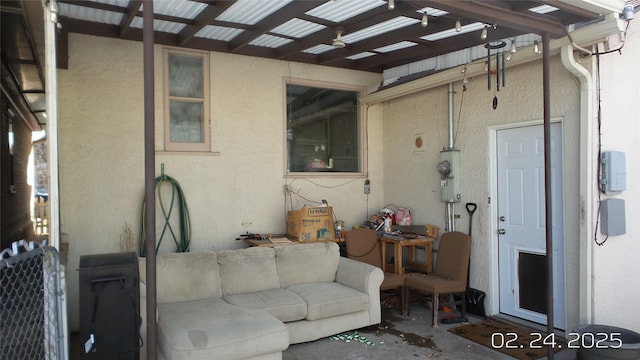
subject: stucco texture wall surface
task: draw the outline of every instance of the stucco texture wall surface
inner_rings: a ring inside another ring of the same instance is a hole
[[[364,177],[316,177],[294,178],[285,176],[284,77],[362,86],[372,91],[381,79],[375,74],[216,53],[210,54],[210,74],[212,154],[201,155],[164,152],[162,47],[155,46],[156,175],[164,163],[166,174],[176,178],[184,189],[191,215],[193,249],[224,249],[244,246],[234,240],[241,232],[283,232],[286,208],[299,208],[306,200],[295,197],[291,203],[283,194],[283,183],[292,183],[304,197],[314,200],[327,199],[347,227],[360,224],[365,217],[388,203],[412,208],[414,224],[433,224],[445,229],[445,206],[440,200],[438,171],[439,153],[447,144],[447,86],[443,86],[366,107],[367,178],[371,180],[371,195],[363,195]],[[142,43],[69,34],[69,70],[59,70],[61,228],[70,242],[67,272],[70,328],[77,327],[77,263],[80,255],[119,251],[125,223],[137,234],[144,186]],[[627,191],[617,196],[626,200],[627,234],[610,238],[602,247],[590,240],[594,263],[585,265],[580,255],[581,195],[578,188],[580,149],[580,84],[563,66],[558,56],[551,57],[551,119],[561,124],[563,136],[564,229],[566,278],[564,286],[566,291],[566,331],[580,323],[580,281],[592,277],[591,320],[640,331],[635,299],[640,298],[640,286],[633,286],[640,261],[639,223],[633,221],[640,210],[636,200],[640,195],[639,171],[640,104],[637,100],[640,82],[632,71],[640,54],[637,28],[632,23],[623,53],[601,56],[602,118],[602,149],[627,151]],[[462,73],[454,85],[455,147],[462,152],[462,200],[457,207],[456,229],[467,232],[469,219],[463,204],[470,201],[479,204],[473,220],[471,286],[488,292],[485,305],[489,313],[499,313],[497,294],[497,228],[494,174],[495,132],[501,129],[543,123],[542,61],[507,68],[506,86],[498,94],[498,109],[490,107],[495,92],[487,90],[485,76],[470,77],[467,91],[462,92]],[[583,65],[592,72],[592,59],[582,59]],[[423,147],[415,148],[415,137],[423,138]],[[581,264],[591,273],[579,274]]]
[[[165,173],[178,181],[183,189],[191,217],[192,236],[190,249],[226,249],[246,246],[235,238],[244,232],[285,233],[285,213],[292,205],[296,209],[308,202],[301,198],[284,199],[283,183],[293,181],[301,196],[314,201],[326,200],[333,206],[337,219],[342,219],[349,228],[362,222],[371,210],[382,206],[382,163],[374,159],[367,167],[372,189],[368,197],[363,192],[364,176],[306,178],[294,179],[285,177],[284,77],[288,77],[363,87],[370,91],[380,82],[380,76],[376,74],[216,53],[210,53],[210,74],[212,154],[171,153],[163,151],[163,103],[162,46],[155,46],[155,92],[156,176],[164,163]],[[70,244],[67,278],[69,294],[69,320],[72,329],[78,326],[77,301],[77,271],[79,256],[120,251],[125,225],[129,225],[137,243],[144,187],[143,108],[143,43],[69,34],[69,70],[59,70],[59,110],[61,229]],[[366,130],[370,158],[380,159],[382,152],[382,111],[380,105],[367,108]],[[162,251],[171,251],[171,240],[165,238]]]
[[[489,313],[499,312],[497,296],[492,296],[497,289],[497,243],[494,192],[492,180],[493,134],[497,129],[543,123],[542,63],[536,62],[514,67],[507,65],[506,86],[498,92],[488,91],[486,76],[471,77],[466,92],[462,91],[462,72],[459,81],[454,82],[454,147],[461,151],[462,183],[462,198],[456,209],[456,230],[468,232],[468,218],[464,204],[470,201],[479,204],[473,219],[473,238],[470,282],[472,287],[485,290],[487,294],[486,306]],[[445,228],[445,204],[440,201],[440,177],[436,168],[441,150],[448,146],[448,87],[442,86],[385,103],[384,144],[384,188],[385,202],[403,204],[414,209],[416,223],[430,223]],[[578,252],[579,200],[578,188],[569,180],[578,177],[579,101],[579,87],[571,74],[565,70],[557,56],[551,60],[551,118],[562,123],[564,171],[565,184],[564,189],[564,231],[566,254],[566,285],[567,307],[567,327],[578,324]],[[412,140],[416,134],[423,134],[424,147],[417,151]],[[498,107],[494,110],[491,105],[494,94],[498,97]]]
[[[610,236],[602,246],[595,245],[592,238],[593,254],[593,322],[621,327],[640,332],[640,311],[637,310],[640,297],[640,281],[638,277],[640,270],[640,223],[637,218],[640,213],[640,152],[638,146],[640,142],[640,103],[638,96],[640,92],[640,75],[637,70],[640,57],[640,24],[637,19],[630,22],[622,51],[600,56],[601,110],[601,150],[606,151],[623,151],[626,155],[626,190],[619,194],[609,196],[602,194],[601,199],[616,198],[625,200],[626,231],[624,235]],[[621,38],[614,37],[610,47],[615,50],[622,45]],[[599,232],[597,241],[602,242],[606,237]]]

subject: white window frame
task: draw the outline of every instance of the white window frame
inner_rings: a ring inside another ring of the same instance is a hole
[[[185,152],[211,152],[211,126],[210,103],[210,72],[209,53],[204,51],[188,50],[165,47],[163,55],[164,99],[164,147],[165,151]],[[202,74],[203,98],[191,97],[178,97],[169,95],[169,55],[174,55],[194,57],[198,57],[202,59]],[[203,141],[195,143],[191,142],[171,142],[171,127],[170,100],[179,100],[199,102],[203,103],[203,125],[202,129],[203,133]]]

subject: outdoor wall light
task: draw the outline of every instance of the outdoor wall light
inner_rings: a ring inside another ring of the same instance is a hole
[[[426,12],[424,12],[422,17],[421,24],[422,27],[426,27],[428,24],[428,16]]]
[[[483,40],[486,40],[488,35],[487,27],[485,26],[482,31],[481,34],[480,38]]]

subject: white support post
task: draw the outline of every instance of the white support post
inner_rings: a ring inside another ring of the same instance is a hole
[[[47,120],[46,129],[48,146],[49,188],[48,202],[49,204],[49,244],[59,250],[60,248],[60,226],[59,185],[58,134],[57,103],[57,96],[56,31],[58,18],[58,5],[56,0],[43,0],[45,40],[45,76],[46,108]]]

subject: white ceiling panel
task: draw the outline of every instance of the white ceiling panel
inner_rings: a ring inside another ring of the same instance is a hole
[[[448,12],[443,10],[441,10],[434,8],[430,7],[426,7],[416,11],[422,14],[426,13],[426,14],[430,16],[437,17],[442,16],[448,14]]]
[[[293,0],[271,0],[267,1],[263,0],[239,0],[216,18],[218,20],[252,25],[257,23],[264,18],[278,10],[292,1]]]
[[[376,54],[377,53],[369,52],[362,52],[345,58],[351,60],[356,60],[369,57],[371,56],[375,56]]]
[[[109,11],[86,7],[77,6],[73,4],[61,3],[59,5],[59,10],[61,14],[70,18],[107,24],[119,25],[122,21],[123,15],[120,13]]]
[[[293,41],[293,40],[272,35],[264,34],[249,43],[251,45],[267,47],[272,48],[277,48],[281,46],[285,45]]]
[[[180,32],[186,25],[186,24],[154,19],[154,31],[166,32],[176,34]],[[143,19],[140,17],[134,17],[131,23],[131,27],[138,28],[143,28]]]
[[[464,25],[461,28],[459,32],[454,29],[451,29],[439,32],[426,36],[420,37],[423,39],[429,41],[435,41],[463,34],[474,31],[482,30],[486,25],[480,22],[475,22],[470,24]]]
[[[153,5],[154,13],[190,19],[194,19],[207,5],[206,4],[187,0],[154,0]],[[142,11],[144,6],[140,6]]]
[[[400,16],[372,26],[363,29],[350,34],[343,35],[343,40],[347,43],[353,43],[372,37],[391,31],[399,29],[411,25],[416,24],[421,21],[417,19]]]
[[[333,0],[306,12],[305,14],[337,23],[380,6],[387,6],[387,2],[382,0],[359,0],[355,1],[337,0],[339,1]]]
[[[320,30],[327,28],[323,25],[296,18],[293,18],[285,23],[271,30],[271,33],[279,34],[297,38],[301,38],[308,35]]]
[[[531,8],[528,10],[539,14],[545,14],[553,12],[559,10],[557,7],[555,7],[548,5],[543,5],[532,8]]]
[[[332,50],[336,49],[336,48],[330,45],[322,44],[320,44],[313,47],[303,50],[303,52],[313,54],[319,54]]]
[[[418,44],[413,42],[407,41],[403,41],[398,43],[397,43],[382,47],[381,47],[374,49],[374,51],[384,53],[390,52],[410,47],[417,45]]]
[[[110,5],[119,6],[124,8],[128,7],[130,1],[128,0],[85,0],[88,1]]]
[[[240,29],[237,29],[211,25],[207,25],[197,33],[194,35],[197,37],[223,41],[230,41],[244,31]]]

